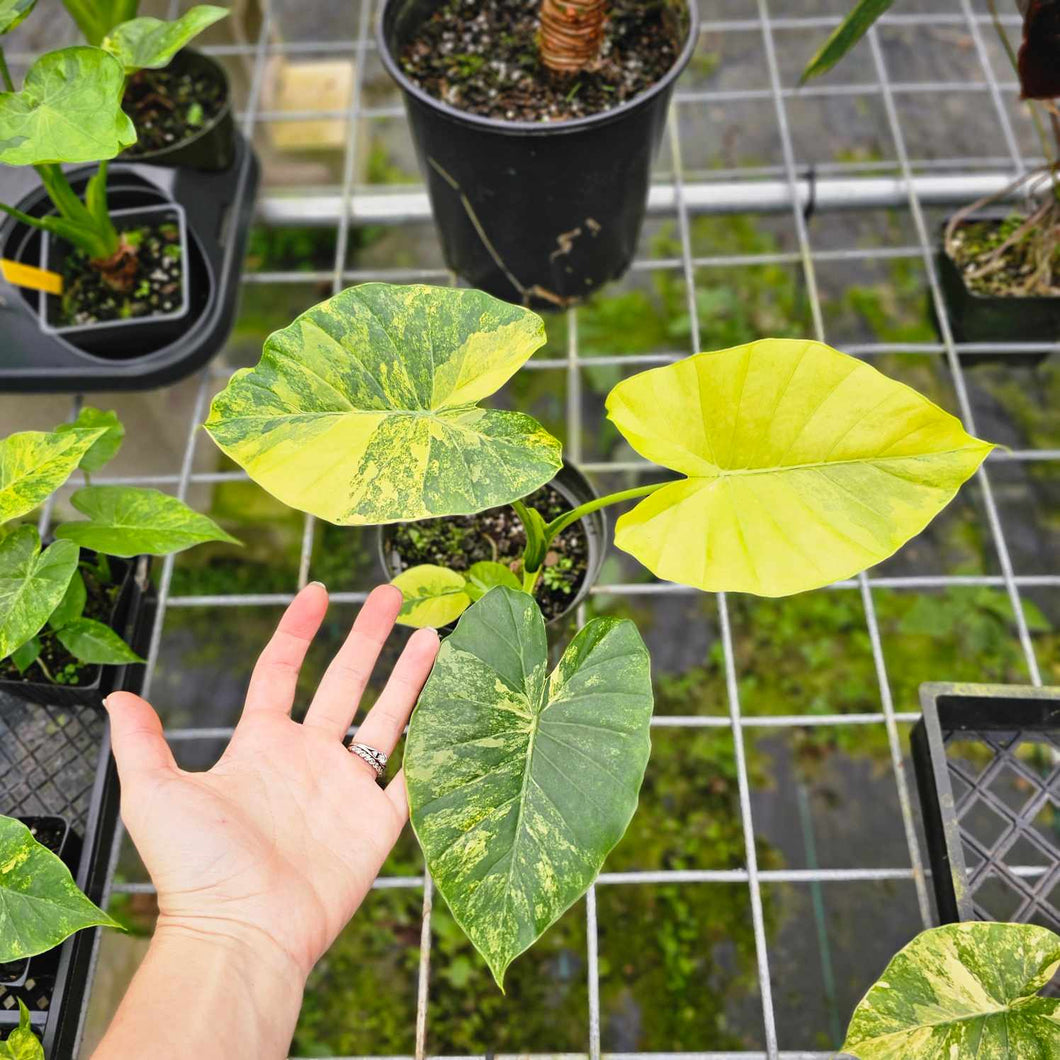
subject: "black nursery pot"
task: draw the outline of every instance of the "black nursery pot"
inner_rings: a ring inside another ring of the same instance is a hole
[[[960,270],[948,253],[945,244],[945,224],[940,230],[940,245],[937,259],[940,282],[954,339],[960,343],[1040,342],[1047,344],[1060,341],[1060,297],[1021,297],[977,294],[968,287]],[[1048,355],[1047,349],[1032,353],[1008,354],[961,354],[961,363],[970,365],[985,362],[1027,366],[1039,365]],[[970,221],[993,220],[1001,222],[1011,215],[1012,209],[995,208],[978,211]]]
[[[127,153],[122,157],[133,162],[186,168],[205,171],[221,171],[229,169],[235,161],[237,152],[235,126],[231,103],[231,89],[227,74],[223,66],[211,57],[191,49],[184,49],[173,58],[168,68],[175,73],[203,74],[223,85],[224,101],[221,111],[178,143],[155,151],[139,153]]]
[[[102,698],[118,687],[117,682],[125,666],[97,666],[86,672],[84,682],[78,685],[63,685],[40,681],[0,680],[0,692],[39,704],[61,707],[90,707],[102,709]],[[114,579],[121,587],[106,625],[124,637],[131,616],[139,612],[141,599],[148,588],[149,557],[139,557],[133,560],[108,558]],[[93,553],[86,551],[81,555],[91,557]]]
[[[35,816],[17,818],[30,829],[36,839],[60,858],[73,875],[77,874],[82,848],[82,841],[64,817]],[[0,964],[0,987],[9,988],[24,987],[28,980],[36,981],[45,978],[53,978],[58,968],[61,948],[57,947],[32,957]]]
[[[473,286],[505,299],[540,308],[557,308],[575,303],[605,283],[622,275],[633,259],[646,208],[652,162],[659,145],[674,84],[694,52],[698,31],[696,4],[674,11],[684,43],[676,62],[663,78],[632,100],[604,113],[554,124],[498,120],[464,112],[430,96],[405,77],[396,56],[443,0],[385,0],[376,29],[382,62],[403,92],[409,121],[447,264]]]
[[[584,601],[598,578],[606,555],[608,542],[608,522],[605,510],[600,509],[582,517],[580,523],[586,537],[587,554],[585,576],[579,588],[563,611],[549,620],[549,625],[558,625]],[[558,493],[572,509],[597,499],[598,495],[584,474],[574,465],[565,461],[561,469],[548,485]],[[400,573],[400,568],[393,563],[385,542],[386,526],[380,526],[377,532],[377,547],[383,571],[388,581]],[[451,631],[451,626],[444,631]]]

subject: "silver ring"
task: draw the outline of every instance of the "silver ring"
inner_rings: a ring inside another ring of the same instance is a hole
[[[364,743],[353,742],[347,747],[350,752],[358,757],[375,770],[377,778],[381,778],[385,772],[389,756],[383,752]]]

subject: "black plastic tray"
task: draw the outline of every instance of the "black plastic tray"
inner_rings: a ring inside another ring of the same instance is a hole
[[[224,172],[207,172],[145,164],[113,163],[108,183],[113,208],[128,198],[178,201],[185,209],[190,232],[190,255],[208,276],[199,304],[193,306],[188,329],[175,341],[140,357],[106,358],[82,351],[61,337],[40,331],[36,292],[21,291],[0,278],[0,392],[71,392],[148,389],[176,381],[202,366],[221,349],[232,327],[260,170],[255,154],[241,135],[237,135],[236,162]],[[40,240],[25,226],[9,218],[0,227],[0,251],[10,258],[14,249],[25,248],[20,260],[38,265],[34,252]],[[33,173],[15,169],[6,171],[0,184],[0,200],[17,204],[35,192],[38,186]]]
[[[1060,688],[994,685],[929,683],[920,687],[922,718],[913,729],[911,742],[940,922],[988,920],[1035,923],[1060,932]]]

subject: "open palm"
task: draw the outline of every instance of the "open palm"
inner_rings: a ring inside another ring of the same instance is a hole
[[[290,717],[300,665],[327,609],[327,590],[315,583],[302,591],[289,607],[253,672],[242,717],[222,758],[208,773],[188,773],[177,767],[151,705],[127,692],[108,696],[114,754],[122,784],[122,817],[159,893],[159,928],[274,943],[305,975],[358,908],[408,818],[404,779],[400,772],[384,790],[371,767],[346,749],[343,740],[401,604],[401,592],[386,585],[372,592],[324,676],[302,723]],[[357,740],[389,754],[398,741],[438,650],[438,637],[432,630],[419,630],[409,640],[381,696],[358,731]]]

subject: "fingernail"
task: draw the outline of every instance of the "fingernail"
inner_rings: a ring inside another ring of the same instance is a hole
[[[326,592],[327,588],[325,584],[319,580],[315,580],[308,583],[309,585],[316,586],[322,589]]]
[[[103,697],[102,702],[105,709],[109,711],[110,707],[109,706],[109,700],[110,696],[108,695],[107,697]]]

